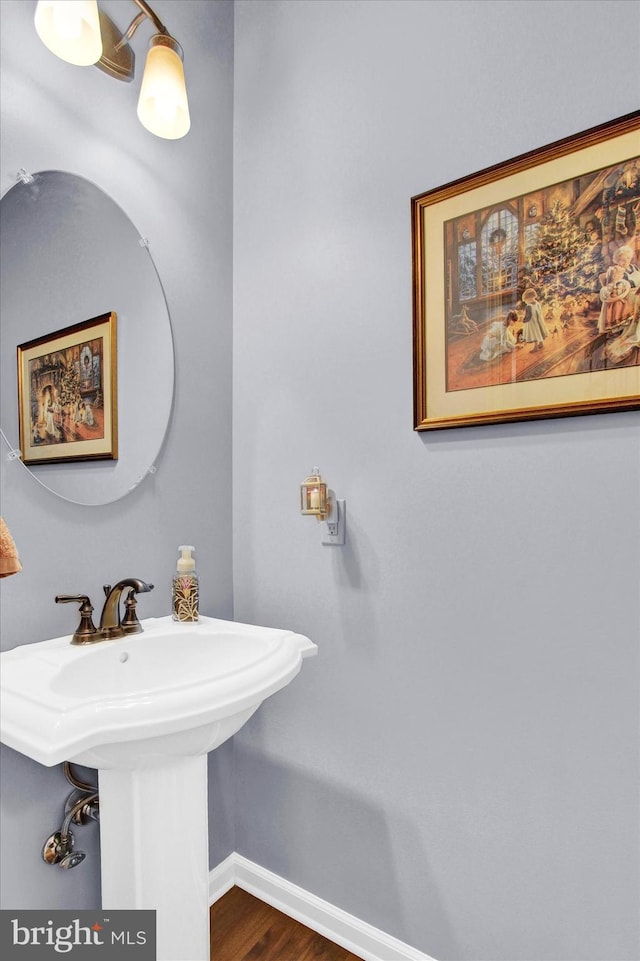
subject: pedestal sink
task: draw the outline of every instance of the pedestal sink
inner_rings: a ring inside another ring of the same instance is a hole
[[[17,647],[0,655],[0,741],[48,767],[66,760],[99,769],[102,905],[104,909],[145,908],[157,911],[157,961],[209,961],[208,891],[207,754],[233,735],[269,696],[288,684],[300,670],[303,658],[317,654],[317,647],[308,638],[291,632],[203,617],[195,624],[177,623],[171,617],[142,620],[143,633],[86,646],[71,645],[69,636]]]

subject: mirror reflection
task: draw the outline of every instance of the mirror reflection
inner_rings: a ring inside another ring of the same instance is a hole
[[[68,172],[44,171],[19,181],[2,197],[0,215],[0,343],[2,428],[12,449],[19,449],[16,346],[110,312],[117,314],[117,378],[118,460],[39,464],[28,468],[38,482],[60,496],[85,505],[107,504],[122,497],[137,486],[152,468],[162,445],[170,417],[174,382],[174,354],[170,320],[164,292],[148,248],[125,213],[109,196],[91,182]]]

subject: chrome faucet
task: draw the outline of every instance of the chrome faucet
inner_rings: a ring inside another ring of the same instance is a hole
[[[85,595],[56,595],[55,603],[65,603],[76,602],[80,604],[81,623],[71,639],[71,644],[90,644],[109,639],[121,638],[128,634],[139,633],[143,630],[135,612],[136,594],[151,591],[154,586],[136,578],[126,578],[113,585],[104,585],[105,600],[98,630],[93,624],[91,616],[93,609],[89,597]],[[129,591],[125,602],[126,610],[125,618],[121,619],[120,606],[121,597],[124,591]]]

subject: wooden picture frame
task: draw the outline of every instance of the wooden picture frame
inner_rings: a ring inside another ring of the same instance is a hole
[[[117,460],[117,318],[115,312],[110,312],[30,341],[17,346],[18,380],[18,410],[20,442],[23,463],[30,465],[100,459]]]
[[[412,198],[413,327],[414,337],[414,429],[422,430],[636,409],[640,406],[640,110]]]

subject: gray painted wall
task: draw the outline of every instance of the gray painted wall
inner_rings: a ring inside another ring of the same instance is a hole
[[[176,389],[170,430],[154,476],[147,478],[134,493],[114,505],[83,509],[44,492],[15,462],[8,464],[2,444],[2,512],[17,542],[24,568],[21,574],[2,581],[2,643],[4,648],[70,632],[75,612],[52,602],[56,593],[88,592],[98,609],[103,584],[134,574],[155,583],[156,589],[139,602],[140,615],[169,614],[171,581],[179,543],[196,544],[204,613],[232,617],[231,550],[232,97],[233,77],[233,4],[225,2],[154,3],[154,9],[183,44],[193,127],[187,139],[171,143],[151,136],[138,122],[135,108],[151,25],[141,25],[133,43],[139,62],[137,83],[119,85],[96,69],[70,67],[48,52],[33,31],[34,2],[1,2],[2,160],[0,180],[3,193],[13,185],[17,170],[67,169],[95,182],[126,211],[142,235],[148,237],[172,316],[176,356]],[[46,836],[60,825],[64,800],[70,789],[59,768],[45,769],[3,746],[1,858],[3,907],[92,907],[100,904],[97,826],[78,829],[75,843],[90,855],[80,868],[66,872],[44,865],[39,854]],[[232,745],[211,756],[210,802],[212,807],[211,860],[213,865],[234,849],[233,823],[230,818]],[[123,31],[136,13],[132,2],[100,3]],[[70,317],[73,311],[73,290],[69,291]]]
[[[319,656],[235,737],[237,848],[242,854],[443,961],[582,961],[638,958],[638,837],[639,417],[632,413],[417,434],[412,431],[410,196],[638,108],[636,46],[640,9],[636,2],[407,2],[403,0],[236,3],[234,206],[234,590],[236,619],[291,626],[319,643]],[[347,505],[347,547],[321,547],[316,522],[298,514],[298,484],[316,463]],[[614,25],[620,48],[614,57],[602,49]]]

